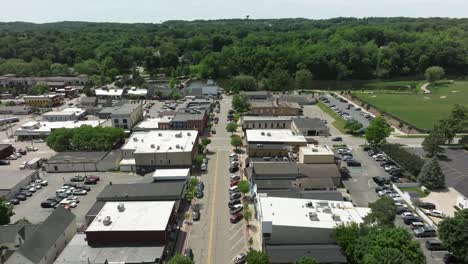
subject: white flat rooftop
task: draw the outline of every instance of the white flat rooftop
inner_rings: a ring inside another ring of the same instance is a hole
[[[277,121],[281,120],[286,121],[290,120],[294,117],[290,116],[244,116],[241,118],[245,121],[268,121],[272,120]]]
[[[154,172],[153,177],[154,178],[184,178],[189,176],[190,174],[190,169],[186,168],[188,169],[158,169]]]
[[[125,150],[135,150],[134,153],[157,153],[180,152],[191,152],[193,148],[198,135],[198,132],[194,130],[155,130],[157,131],[134,132],[122,149]]]
[[[175,201],[144,201],[142,202],[107,202],[95,218],[86,231],[87,232],[112,231],[161,231],[166,230],[168,223],[174,207]],[[107,217],[110,217],[110,225],[105,225],[103,220]],[[118,204],[123,204],[125,209],[122,213],[118,209]]]
[[[120,96],[122,95],[124,90],[122,89],[110,89],[106,90],[102,89],[96,89],[95,92],[96,96]]]
[[[127,166],[130,165],[134,165],[136,164],[135,159],[122,159],[120,163],[120,166],[127,165]]]
[[[19,135],[28,133],[39,132],[50,132],[55,129],[62,128],[76,128],[81,126],[86,125],[94,127],[98,126],[105,122],[105,120],[85,120],[81,121],[59,121],[53,122],[43,121],[39,122],[35,121],[32,121],[25,123],[19,128],[14,132]]]
[[[146,89],[131,89],[127,90],[127,92],[129,95],[137,95],[144,96],[148,94],[146,93],[148,93]]]
[[[370,213],[370,208],[354,207],[351,202],[302,199],[275,197],[268,197],[261,193],[258,198],[259,203],[258,205],[261,211],[261,217],[263,222],[271,222],[272,225],[283,226],[311,227],[316,228],[333,228],[342,224],[353,223],[363,223],[363,217]]]
[[[304,136],[299,134],[295,135],[291,130],[287,129],[270,129],[272,130],[264,129],[246,129],[246,137],[248,142],[301,142],[305,143],[307,142]]]
[[[136,126],[137,128],[146,129],[159,129],[159,123],[168,123],[173,118],[169,116],[163,116],[165,117],[157,118],[149,118],[141,122]]]
[[[334,153],[330,147],[326,145],[321,145],[323,146],[317,145],[308,144],[306,147],[301,147],[300,149],[304,154],[305,155],[334,155]]]

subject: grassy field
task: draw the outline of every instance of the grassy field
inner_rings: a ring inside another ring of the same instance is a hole
[[[370,82],[363,85],[362,88],[364,90],[370,90],[376,92],[386,92],[390,93],[395,92],[404,92],[413,93],[418,92],[420,87],[424,82],[425,81],[390,81],[388,82],[383,81],[379,82]]]
[[[346,121],[339,115],[322,102],[320,100],[317,105],[321,109],[329,115],[335,120],[332,124],[335,128],[337,128],[340,132],[345,133],[346,133],[346,129],[343,127],[346,125]]]
[[[452,109],[454,104],[461,104],[468,107],[468,82],[464,81],[460,81],[452,84],[446,84],[429,87],[433,94],[381,94],[361,93],[357,92],[353,94],[361,100],[369,103],[375,106],[380,110],[391,114],[413,125],[418,128],[425,129],[430,129],[439,120],[447,117]]]

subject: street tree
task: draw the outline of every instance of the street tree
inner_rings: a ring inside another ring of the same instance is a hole
[[[227,124],[226,128],[227,132],[231,132],[232,136],[233,134],[233,133],[237,131],[238,126],[237,123],[231,122]]]
[[[249,226],[249,221],[251,220],[252,216],[252,212],[248,205],[246,205],[245,208],[244,208],[242,213],[243,217],[247,223],[247,226]]]
[[[423,140],[422,145],[422,146],[424,150],[430,158],[431,157],[436,156],[444,152],[444,149],[440,146],[445,143],[445,138],[444,134],[440,128],[439,126],[435,125],[427,137]]]
[[[348,121],[347,121],[344,127],[347,131],[349,133],[355,133],[360,130],[364,126],[361,123],[353,119]]]
[[[443,243],[447,248],[449,252],[451,252],[460,259],[460,263],[468,263],[468,209],[456,211],[454,217],[447,217],[442,220],[438,225],[438,230],[439,236]]]
[[[232,136],[231,139],[231,145],[236,148],[236,150],[240,147],[242,146],[242,139],[238,136]]]
[[[366,139],[373,147],[379,146],[385,142],[385,140],[390,134],[392,130],[391,128],[383,117],[379,116],[378,116],[371,121],[369,125],[366,129],[365,134]]]
[[[269,262],[268,257],[265,253],[261,251],[257,251],[252,249],[250,249],[247,254],[246,257],[246,263],[253,264],[268,264]]]
[[[206,147],[208,145],[211,143],[211,139],[206,137],[205,137],[201,139],[201,144]]]
[[[199,154],[195,156],[193,161],[197,167],[201,166],[203,162],[204,158],[205,157],[201,154]]]
[[[238,188],[239,191],[244,194],[244,195],[250,191],[250,189],[249,182],[247,180],[243,180],[241,181],[237,184]]]
[[[168,264],[194,264],[194,261],[190,259],[191,258],[179,254],[172,257],[167,263]]]
[[[197,183],[199,182],[197,178],[193,177],[191,177],[187,186],[187,188],[185,192],[185,198],[189,203],[195,196],[195,194],[197,190]]]
[[[310,89],[312,84],[313,79],[313,75],[312,74],[309,70],[305,69],[301,69],[297,71],[295,75],[295,83],[296,89]]]
[[[393,200],[389,197],[383,196],[376,201],[368,204],[368,206],[372,211],[364,217],[364,222],[368,224],[376,224],[379,226],[393,226],[396,215],[396,207]]]
[[[239,113],[243,113],[249,111],[250,107],[247,97],[244,95],[239,95],[237,94],[233,96],[232,103],[232,108]]]
[[[5,200],[2,198],[0,198],[0,225],[6,225],[10,223],[10,217],[14,215],[13,211],[12,206],[7,204]]]
[[[444,188],[445,186],[445,176],[442,171],[439,164],[436,156],[434,156],[434,157],[426,162],[422,168],[420,173],[418,176],[418,181],[425,187],[431,190]]]
[[[253,91],[257,89],[257,84],[256,80],[253,76],[247,75],[239,75],[234,77],[231,81],[231,91],[236,92],[236,93],[240,91]]]
[[[320,263],[316,261],[316,260],[309,257],[301,257],[294,263],[297,264],[317,264]]]
[[[432,66],[428,68],[427,68],[425,72],[425,76],[427,81],[432,82],[438,81],[438,80],[442,79],[445,74],[445,72],[443,68],[438,66]]]

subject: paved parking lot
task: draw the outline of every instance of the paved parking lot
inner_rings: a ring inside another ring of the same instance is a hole
[[[14,210],[15,214],[11,219],[11,223],[23,218],[25,218],[35,224],[44,221],[51,213],[55,209],[43,208],[40,207],[40,203],[51,197],[55,197],[55,193],[65,182],[69,182],[71,177],[78,175],[85,175],[82,173],[47,173],[41,172],[41,177],[48,181],[49,185],[39,190],[26,200],[15,206]],[[77,207],[70,210],[77,216],[77,225],[84,223],[85,215],[94,203],[96,199],[96,197],[109,182],[118,183],[129,183],[138,181],[142,179],[142,177],[123,173],[89,173],[86,175],[98,175],[101,180],[95,185],[87,185],[91,187],[91,191],[86,195],[82,196],[78,196],[80,201]]]
[[[445,175],[446,179],[446,185],[450,187],[455,187],[460,181],[464,180],[468,180],[468,152],[464,150],[460,150],[446,149],[445,153],[447,160],[442,159],[440,163],[442,169]]]
[[[347,113],[354,119],[363,124],[364,128],[368,126],[369,125],[369,121],[360,114],[364,111],[355,111],[356,107],[352,107],[349,109],[347,109],[349,102],[344,103],[329,94],[326,95],[330,103],[326,105],[332,106],[330,105],[336,105],[334,106],[343,112],[341,113]]]

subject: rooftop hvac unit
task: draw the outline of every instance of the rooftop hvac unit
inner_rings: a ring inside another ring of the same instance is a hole
[[[153,144],[150,145],[151,148],[155,148],[155,145]]]
[[[158,133],[158,136],[161,137],[162,137],[162,133]]]
[[[158,144],[157,149],[158,150],[160,150],[160,146]]]
[[[138,142],[138,138],[134,137],[133,140],[134,142]]]
[[[330,207],[326,207],[324,208],[323,208],[322,212],[329,214],[333,213],[332,212]]]
[[[265,136],[265,132],[261,132],[261,135],[264,136]]]
[[[311,202],[307,202],[305,206],[309,208],[314,208],[313,203]]]
[[[309,219],[312,221],[319,221],[317,212],[309,212]]]
[[[267,136],[271,136],[271,133],[269,132],[268,131]]]
[[[312,148],[312,152],[318,152],[318,150],[314,148]]]
[[[339,215],[333,214],[332,217],[333,220],[339,222],[337,221],[341,221],[341,219]]]
[[[125,211],[125,207],[123,203],[119,203],[117,207],[118,211],[120,212],[124,212]]]
[[[176,146],[176,149],[179,149],[180,147],[180,145],[178,143]]]
[[[191,136],[191,133],[189,132],[187,132],[187,136]]]
[[[112,223],[111,218],[110,216],[106,216],[103,221],[103,224],[106,226],[108,226]]]
[[[175,137],[180,138],[182,137],[182,132],[178,132],[180,133],[177,133],[176,132]]]

